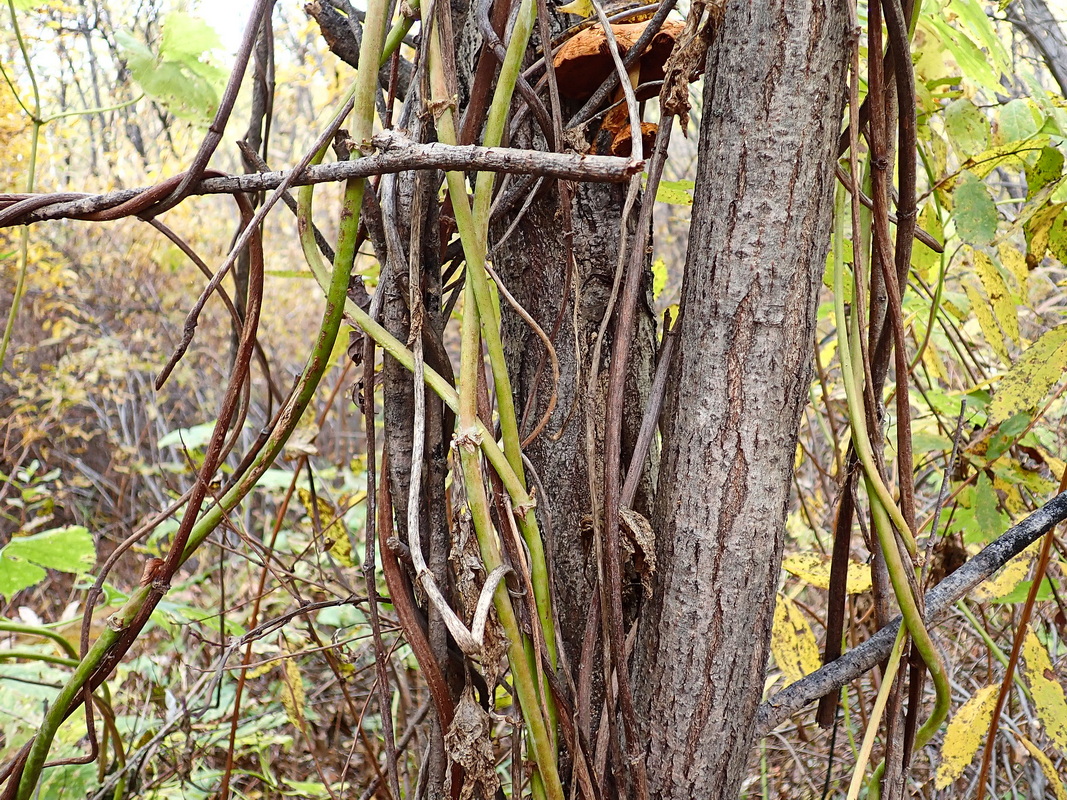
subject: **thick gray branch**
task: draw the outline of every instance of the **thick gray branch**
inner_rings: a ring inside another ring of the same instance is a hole
[[[1060,522],[1067,518],[1067,492],[1058,496],[1013,527],[933,588],[925,595],[926,621],[930,626],[943,617],[957,601]],[[900,624],[899,617],[865,642],[833,662],[782,690],[761,705],[757,712],[756,725],[759,737],[765,735],[810,703],[850,682],[874,667],[889,655]]]
[[[482,171],[535,175],[582,182],[623,182],[644,168],[644,162],[622,157],[568,154],[499,147],[451,146],[438,143],[418,144],[395,132],[388,131],[373,136],[372,143],[377,152],[358,159],[310,167],[291,183],[296,186],[322,183],[411,170]],[[110,208],[133,198],[147,189],[137,188],[96,195],[79,196],[66,193],[56,198],[64,200],[29,213],[8,224],[18,224],[79,216]],[[289,172],[280,171],[204,179],[189,194],[219,194],[241,192],[254,192],[276,188],[285,180]],[[4,208],[34,195],[0,194],[0,209]]]
[[[1021,30],[1042,57],[1047,67],[1059,85],[1061,93],[1067,94],[1067,40],[1059,24],[1046,4],[1043,0],[1020,0],[1020,2],[1009,5],[1007,11],[1009,21]]]

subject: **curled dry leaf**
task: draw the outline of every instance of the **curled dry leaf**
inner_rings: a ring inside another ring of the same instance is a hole
[[[640,578],[645,597],[651,597],[652,591],[651,579],[656,569],[655,540],[655,534],[650,523],[643,515],[629,508],[622,508],[620,512],[621,529],[626,536],[626,543],[628,549],[632,547],[634,567]]]
[[[454,719],[445,735],[445,746],[450,760],[461,765],[465,773],[465,780],[460,792],[460,800],[468,800],[474,797],[494,797],[500,785],[495,769],[495,756],[492,745],[491,732],[491,719],[476,701],[469,683],[456,706]],[[445,796],[451,795],[451,786],[446,786]],[[451,771],[447,782],[451,783]]]

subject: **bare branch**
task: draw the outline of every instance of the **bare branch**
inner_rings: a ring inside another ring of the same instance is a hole
[[[499,147],[489,148],[471,145],[451,146],[438,143],[419,144],[400,134],[390,131],[375,135],[370,143],[377,152],[359,159],[309,167],[290,184],[296,186],[332,182],[411,170],[486,171],[547,176],[565,180],[599,182],[624,182],[644,168],[644,162],[622,157],[568,154]],[[145,187],[95,195],[78,195],[68,192],[56,196],[63,201],[47,205],[46,195],[0,194],[0,211],[21,201],[34,200],[33,210],[17,218],[3,221],[2,225],[24,224],[44,220],[79,217],[119,205],[145,192]],[[228,194],[276,189],[289,176],[288,170],[204,179],[189,194]]]
[[[931,625],[945,615],[959,599],[1067,517],[1067,492],[1059,495],[1003,534],[925,595],[926,623]],[[899,616],[865,642],[834,661],[777,693],[759,707],[756,720],[757,736],[763,736],[801,710],[804,706],[841,687],[874,667],[888,656],[900,624]]]

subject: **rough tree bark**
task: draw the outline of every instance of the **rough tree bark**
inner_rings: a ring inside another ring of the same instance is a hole
[[[829,240],[835,151],[844,96],[847,19],[844,4],[829,1],[777,0],[757,4],[731,1],[707,63],[694,208],[681,307],[681,330],[663,422],[664,443],[655,518],[658,569],[651,603],[642,611],[631,676],[648,745],[647,769],[652,790],[660,798],[737,798],[753,736],[754,713],[761,696],[798,420],[807,395],[816,298]]]

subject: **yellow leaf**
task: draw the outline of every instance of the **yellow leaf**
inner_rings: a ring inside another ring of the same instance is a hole
[[[298,492],[299,499],[304,507],[308,519],[322,528],[321,533],[327,543],[326,549],[341,558],[348,557],[350,550],[345,533],[340,523],[340,518],[338,509],[321,495],[314,495],[307,489],[299,487]],[[339,544],[342,540],[347,544]],[[316,503],[312,502],[313,496]],[[345,566],[351,566],[350,562]]]
[[[1032,264],[1035,267],[1041,263],[1048,248],[1052,226],[1060,212],[1067,204],[1062,203],[1048,204],[1048,206],[1034,214],[1027,227],[1028,237],[1028,252],[1026,259],[1028,265]]]
[[[246,679],[251,680],[259,677],[271,671],[275,665],[273,661],[267,661],[257,666],[246,670]]]
[[[1031,690],[1035,707],[1049,737],[1061,749],[1067,750],[1067,703],[1062,685],[1058,681],[1047,652],[1031,629],[1027,630],[1023,645],[1023,662],[1022,674]]]
[[[590,17],[595,11],[595,10],[590,0],[571,0],[573,1],[564,5],[557,6],[556,11],[560,13],[564,13],[571,14],[583,17]]]
[[[923,350],[922,359],[923,363],[932,376],[941,380],[948,381],[948,371],[940,354],[932,342]]]
[[[1062,379],[1064,371],[1067,367],[1067,324],[1063,324],[1046,332],[1026,350],[999,382],[995,395],[989,406],[989,426],[1008,419],[1017,413],[1033,409],[1040,403],[1054,384]]]
[[[1059,773],[1049,757],[1039,748],[1027,739],[1016,734],[1019,740],[1030,754],[1037,760],[1047,780],[1055,795],[1056,800],[1067,800],[1067,791]]]
[[[1026,264],[1024,254],[1007,242],[1001,242],[998,247],[998,252],[1001,262],[1013,277],[1017,285],[1021,296],[1025,297],[1027,291],[1029,271]]]
[[[830,578],[830,559],[821,555],[809,552],[790,555],[783,560],[783,569],[815,587],[825,590],[829,588]],[[872,585],[870,565],[854,561],[849,561],[846,583],[846,593],[851,594],[860,594],[871,591]]]
[[[964,288],[971,305],[971,310],[978,322],[985,337],[989,344],[1005,365],[1010,364],[1011,360],[1001,331],[998,325],[989,301],[979,292],[977,288],[969,283],[965,283]]]
[[[1001,496],[1004,509],[1011,515],[1025,515],[1028,507],[1020,491],[1020,485],[999,475],[994,475],[992,486]],[[1009,459],[1008,465],[1014,468],[1018,466],[1016,461]]]
[[[351,542],[342,527],[338,524],[333,524],[325,533],[327,537],[324,543],[327,550],[340,565],[346,567],[356,566],[352,557]]]
[[[303,731],[305,726],[304,713],[306,694],[303,679],[298,665],[293,657],[286,657],[281,661],[283,670],[281,700],[287,716],[291,723],[299,730]],[[282,651],[288,654],[289,650],[283,639]]]
[[[1062,479],[1065,470],[1067,470],[1067,462],[1057,458],[1048,451],[1038,445],[1037,449],[1041,455],[1046,465],[1052,474],[1054,480],[1058,482]]]
[[[965,703],[958,709],[947,727],[941,753],[941,763],[937,769],[935,785],[938,790],[945,789],[960,777],[986,739],[999,686],[993,685],[981,688]]]
[[[818,647],[813,633],[799,608],[791,600],[780,594],[774,612],[771,640],[771,649],[777,664],[786,678],[786,685],[790,684],[817,670],[821,663]]]
[[[977,586],[974,590],[974,597],[980,601],[994,600],[1008,594],[1015,589],[1026,576],[1033,559],[1033,553],[1028,550],[1011,559],[999,573],[996,577],[988,579]]]
[[[1017,345],[1020,340],[1019,324],[1015,305],[1004,280],[996,266],[984,252],[972,249],[971,254],[976,272],[989,299],[992,309],[1003,332]]]

